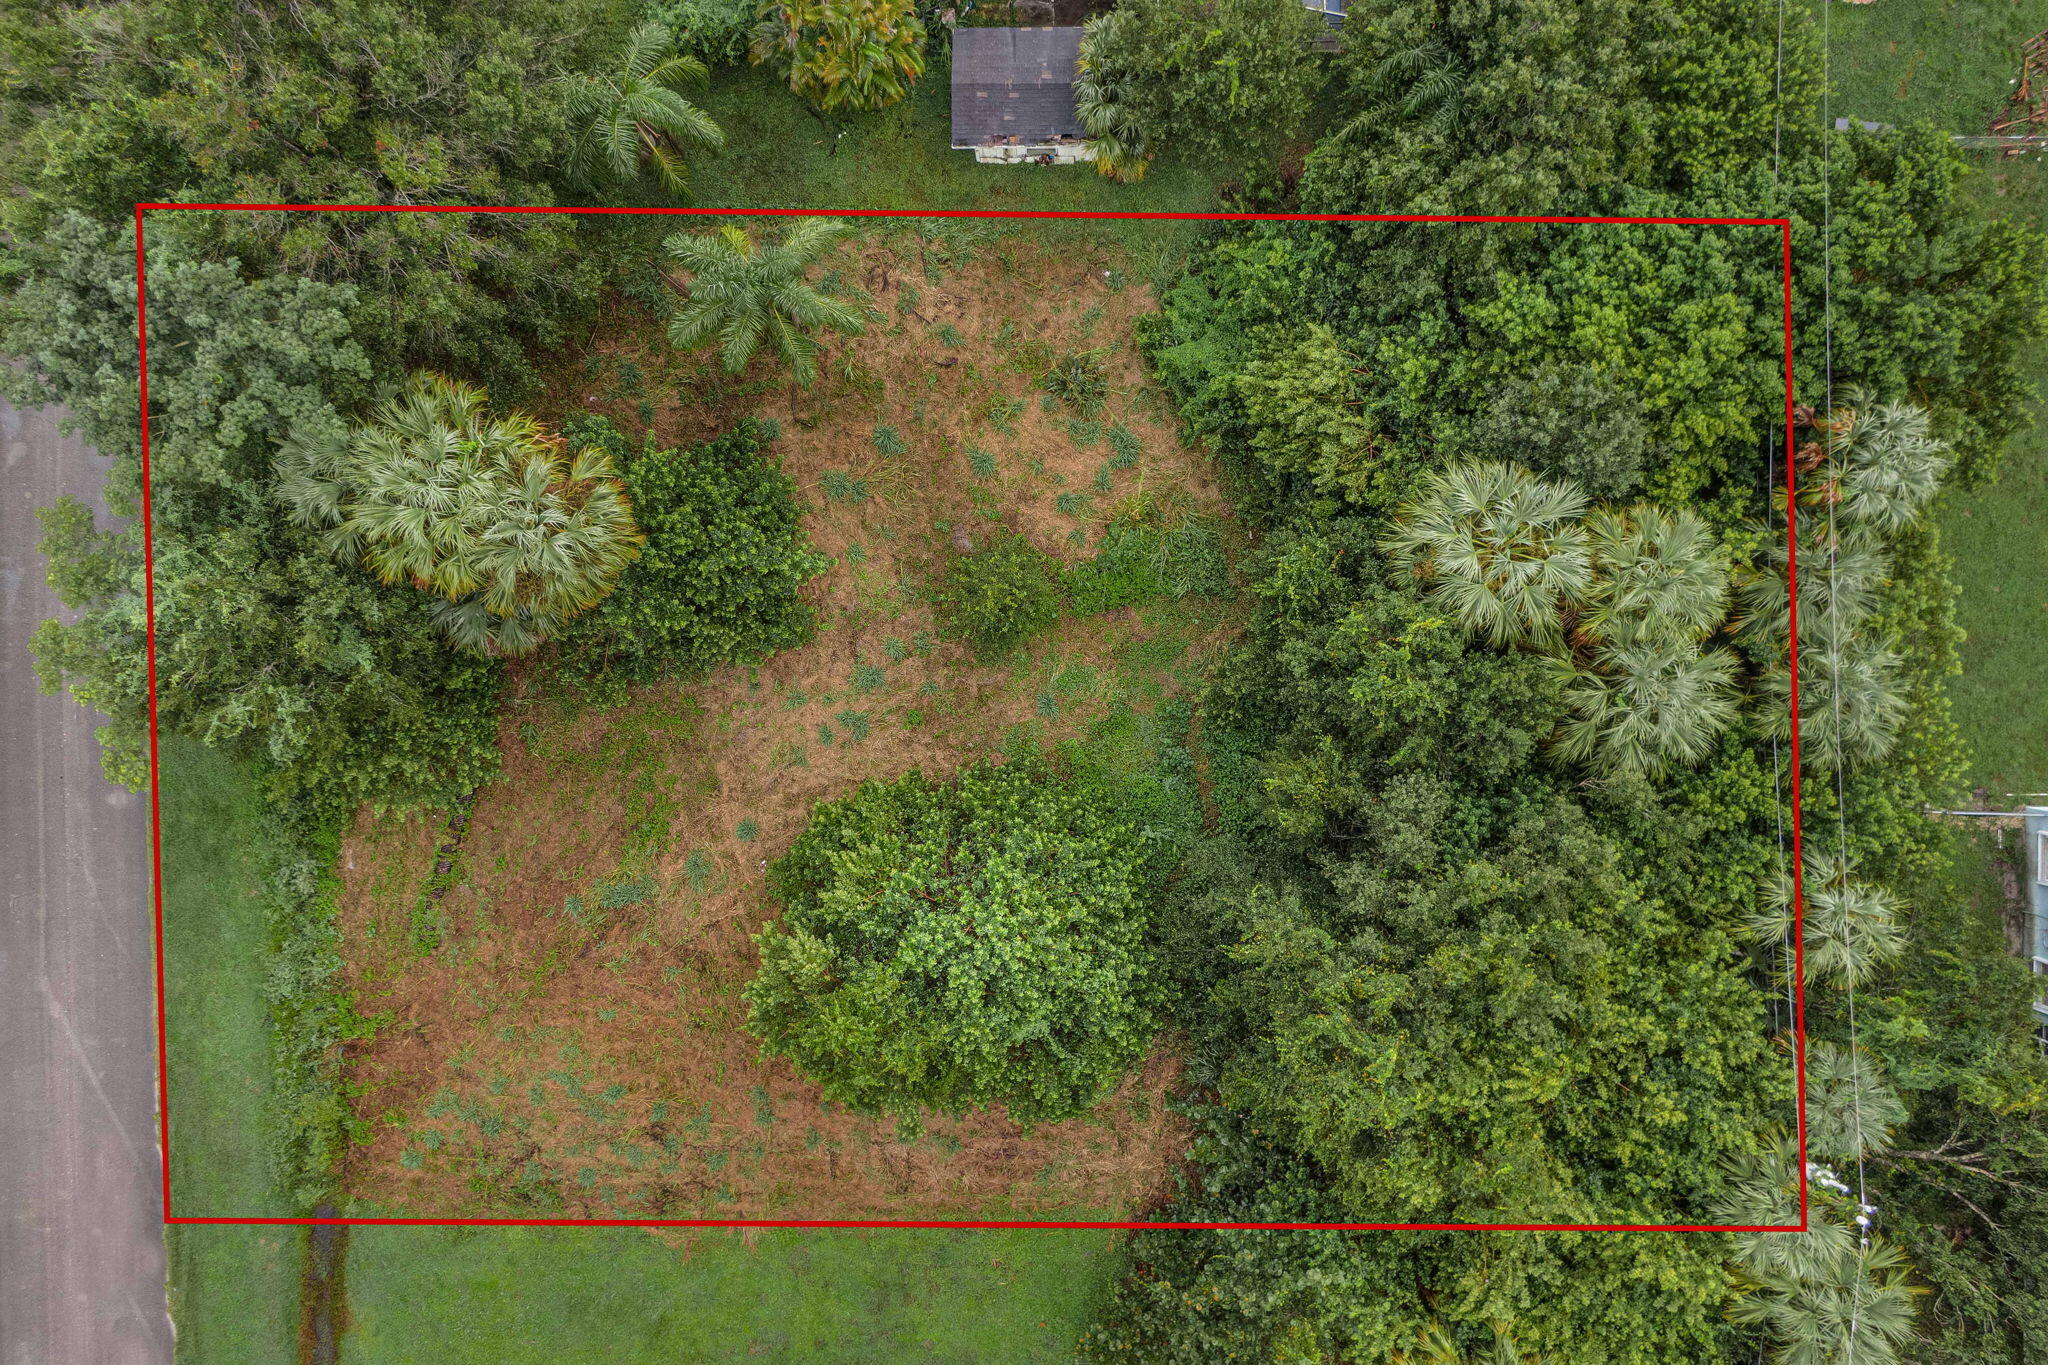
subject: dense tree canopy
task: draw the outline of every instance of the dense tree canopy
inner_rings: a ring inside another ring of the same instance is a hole
[[[1146,145],[1175,148],[1188,156],[1227,166],[1257,166],[1304,125],[1323,74],[1309,45],[1322,23],[1295,0],[1124,0],[1113,11],[1087,26],[1081,59],[1088,76],[1084,114],[1091,136],[1110,139],[1111,171],[1140,169]]]

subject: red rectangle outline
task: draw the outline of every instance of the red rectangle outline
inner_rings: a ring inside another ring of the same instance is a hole
[[[159,1139],[165,1224],[436,1226],[907,1228],[1562,1232],[1794,1232],[1809,1227],[1799,711],[1796,476],[1793,463],[1792,256],[1789,218],[1525,215],[1329,214],[1019,210],[495,206],[142,202],[135,205],[143,546],[145,557],[146,659],[149,705],[150,806],[157,1018]],[[933,218],[1218,221],[1609,224],[1778,227],[1781,239],[1786,521],[1790,642],[1789,654],[1791,857],[1793,909],[1795,1071],[1800,1221],[1789,1225],[1645,1224],[1241,1223],[999,1220],[248,1217],[172,1215],[171,1204],[162,858],[154,605],[154,570],[149,477],[149,421],[144,273],[144,212],[149,211],[279,211],[381,213],[557,214],[746,217]]]

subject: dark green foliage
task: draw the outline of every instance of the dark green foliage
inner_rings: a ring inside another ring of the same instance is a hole
[[[343,830],[339,815],[317,817],[275,802],[265,817],[263,898],[273,952],[262,990],[271,1015],[272,1079],[264,1101],[272,1179],[279,1195],[305,1210],[332,1193],[332,1172],[349,1139],[352,1115],[340,1085],[342,1044],[366,1035],[371,1025],[357,1010],[354,996],[340,989],[342,966],[337,906],[341,882],[334,865]]]
[[[438,640],[425,599],[408,588],[386,589],[329,559],[313,537],[293,529],[267,505],[271,448],[288,431],[339,430],[331,394],[359,392],[363,358],[348,339],[346,290],[291,280],[245,282],[232,264],[203,263],[176,242],[151,251],[152,401],[165,409],[152,426],[159,722],[260,764],[271,797],[334,807],[441,805],[467,792],[495,770],[496,665],[452,656]],[[19,399],[64,403],[88,440],[113,457],[108,494],[116,512],[130,511],[140,488],[134,361],[132,239],[70,217],[42,244],[36,274],[11,303],[8,346],[31,357],[13,382]],[[74,625],[46,624],[35,637],[39,671],[47,687],[65,686],[110,717],[101,734],[109,776],[132,785],[143,781],[146,720],[141,544],[135,527],[99,531],[82,507],[68,506],[45,519],[54,581],[84,614]]]
[[[709,65],[739,65],[745,61],[756,8],[752,0],[655,0],[643,10],[648,19],[662,24],[675,34],[678,47]]]
[[[1320,913],[1281,893],[1249,900],[1223,1001],[1246,1039],[1219,1082],[1223,1099],[1324,1167],[1330,1191],[1358,1221],[1657,1221],[1692,1208],[1719,1157],[1751,1144],[1772,1077],[1759,992],[1722,966],[1732,952],[1728,936],[1677,920],[1624,870],[1620,852],[1563,799],[1533,805],[1505,826],[1477,859],[1448,859],[1433,835],[1457,810],[1450,792],[1421,777],[1389,786],[1363,835],[1371,855],[1346,865]]]
[[[968,644],[979,655],[991,658],[1015,647],[1057,618],[1061,604],[1058,564],[1021,535],[1004,528],[994,528],[979,548],[951,556],[934,594],[948,630]]]
[[[1083,1346],[1092,1360],[1204,1365],[1221,1360],[1422,1362],[1445,1358],[1416,1353],[1427,1332],[1439,1327],[1480,1361],[1502,1326],[1522,1349],[1574,1365],[1692,1365],[1720,1359],[1732,1334],[1719,1320],[1721,1237],[1710,1235],[1467,1233],[1440,1234],[1200,1230],[1140,1232],[1128,1251],[1137,1272],[1121,1282]],[[1205,1185],[1174,1204],[1175,1216],[1203,1222],[1353,1222],[1319,1190],[1317,1169],[1242,1118],[1213,1106],[1200,1112],[1197,1145]]]
[[[1305,123],[1323,75],[1308,45],[1322,22],[1290,0],[1127,0],[1117,7],[1117,22],[1093,27],[1084,60],[1091,68],[1113,75],[1119,141],[1134,150],[1142,174],[1142,148],[1173,151],[1198,160],[1235,168],[1256,168]]]
[[[286,5],[200,0],[120,0],[88,8],[23,10],[13,22],[6,170],[15,188],[6,223],[13,241],[35,241],[58,214],[74,208],[110,225],[129,221],[135,201],[546,204],[558,201],[550,181],[569,132],[564,102],[535,94],[615,40],[608,0],[573,0],[569,7],[518,0],[503,5],[350,3],[303,16]],[[600,262],[572,220],[536,215],[389,214],[348,216],[184,213],[151,218],[151,241],[178,239],[204,259],[239,258],[247,269],[359,286],[345,308],[357,339],[380,364],[406,359],[475,372],[508,395],[531,374],[521,343],[547,339],[594,294]]]
[[[916,1121],[927,1109],[952,1114],[1000,1102],[1019,1123],[1049,1121],[1084,1112],[1100,1100],[1148,1043],[1153,1025],[1136,837],[1094,794],[1068,786],[1036,761],[970,767],[949,783],[934,784],[915,772],[894,783],[867,782],[847,799],[817,807],[810,825],[770,874],[784,916],[757,936],[763,967],[747,991],[752,1031],[818,1081],[833,1102]]]
[[[1528,374],[1498,384],[1470,442],[1475,454],[1522,463],[1541,473],[1573,480],[1594,499],[1621,499],[1633,491],[1648,457],[1646,423],[1635,389],[1607,380],[1588,365],[1545,360]]]
[[[573,622],[563,649],[564,666],[585,676],[645,684],[663,676],[691,675],[723,663],[752,663],[811,638],[815,615],[797,591],[830,562],[808,547],[792,482],[763,456],[760,427],[749,420],[713,442],[678,450],[649,450],[631,456],[624,438],[603,418],[571,429],[570,440],[608,448],[623,466],[635,517],[647,538],[640,554],[599,609]]]

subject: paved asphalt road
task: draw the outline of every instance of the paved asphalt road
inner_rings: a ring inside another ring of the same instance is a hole
[[[96,503],[105,462],[76,440],[60,437],[51,411],[18,411],[0,401],[0,836],[0,1259],[0,1361],[7,1365],[154,1365],[171,1359],[154,1095],[155,1043],[146,798],[120,791],[101,777],[93,734],[96,718],[66,698],[39,695],[25,643],[36,624],[59,609],[44,582],[34,510],[67,492]]]

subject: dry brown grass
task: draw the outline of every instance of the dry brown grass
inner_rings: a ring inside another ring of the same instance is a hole
[[[803,827],[813,803],[914,768],[943,773],[1012,743],[1084,738],[1112,710],[1142,713],[1191,683],[1237,628],[1229,608],[1175,604],[1059,623],[1014,659],[983,665],[942,639],[917,589],[938,555],[1002,520],[1066,559],[1086,554],[1118,503],[1140,494],[1227,516],[1206,456],[1182,446],[1130,343],[1130,319],[1151,305],[1142,289],[1110,287],[1108,258],[985,251],[941,274],[919,267],[920,244],[901,236],[848,243],[837,267],[868,290],[881,317],[865,337],[836,345],[813,393],[750,375],[724,383],[670,357],[647,319],[627,317],[596,341],[600,377],[636,363],[652,387],[611,400],[589,375],[556,386],[551,407],[610,411],[627,425],[643,400],[662,443],[703,439],[748,411],[782,421],[776,454],[813,503],[807,530],[839,563],[807,590],[821,611],[818,637],[755,668],[650,689],[615,711],[571,714],[532,671],[516,677],[502,725],[503,773],[480,794],[462,839],[455,886],[429,907],[421,896],[448,832],[437,823],[362,819],[344,848],[342,922],[351,983],[382,1027],[348,1062],[355,1107],[373,1135],[350,1154],[345,1179],[360,1199],[425,1215],[557,1212],[658,1217],[952,1217],[1144,1206],[1160,1194],[1186,1144],[1182,1124],[1163,1105],[1178,1067],[1164,1044],[1093,1115],[1025,1133],[998,1111],[931,1121],[919,1136],[832,1107],[786,1062],[760,1058],[738,994],[756,966],[750,935],[772,912],[761,874]],[[1017,355],[1100,349],[1114,390],[1099,423],[1120,422],[1144,443],[1144,458],[1093,493],[1108,445],[1078,445]],[[827,499],[827,470],[869,481],[865,501]],[[969,441],[997,454],[999,474],[977,479],[965,453]],[[877,423],[901,434],[902,455],[876,450]],[[1023,399],[1022,411],[998,424],[990,408]],[[1062,511],[1063,491],[1091,499]]]

